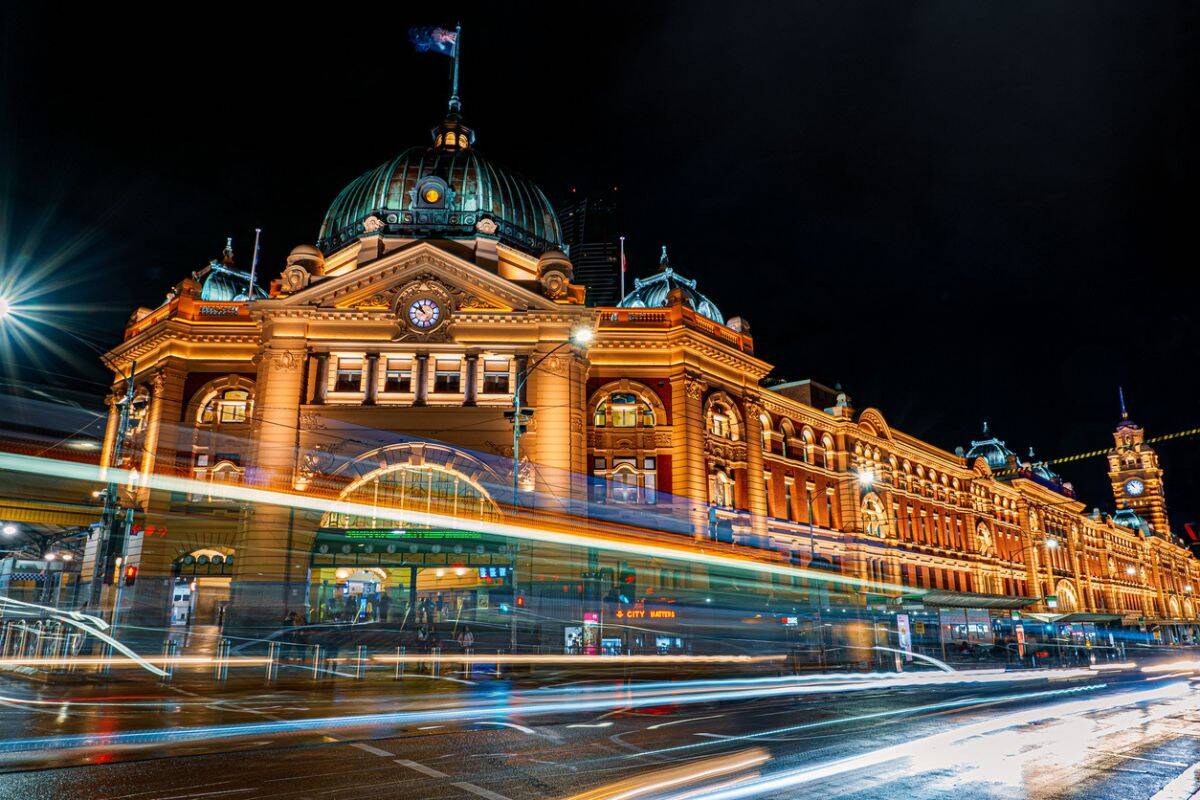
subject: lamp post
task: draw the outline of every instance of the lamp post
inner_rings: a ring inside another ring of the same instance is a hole
[[[512,484],[512,514],[516,514],[519,508],[520,458],[520,438],[523,434],[525,426],[533,415],[534,409],[521,407],[521,396],[529,376],[552,355],[562,348],[572,344],[583,349],[592,339],[595,333],[591,328],[581,326],[572,331],[569,338],[554,347],[516,376],[512,398],[512,410],[505,413],[513,427]],[[513,599],[510,611],[512,616],[510,628],[510,651],[515,653],[516,643],[516,605],[518,585],[517,572],[517,542],[510,543],[512,555],[512,571],[511,576]]]

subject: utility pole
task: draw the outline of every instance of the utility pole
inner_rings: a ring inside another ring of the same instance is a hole
[[[133,512],[132,508],[126,509],[124,514],[120,514],[119,487],[110,470],[110,478],[103,494],[104,501],[100,525],[100,532],[89,595],[89,604],[94,612],[100,608],[103,586],[112,576],[114,565],[114,550],[124,554],[124,545],[130,530]],[[124,397],[117,402],[120,407],[120,415],[110,462],[106,467],[118,467],[123,457],[124,442],[128,434],[134,402],[136,366],[136,359],[131,364]]]

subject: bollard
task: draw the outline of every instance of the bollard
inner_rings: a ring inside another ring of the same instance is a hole
[[[0,624],[0,658],[7,656],[7,651],[10,641],[10,635],[11,625],[7,620]]]
[[[433,657],[432,664],[432,677],[440,677],[441,667],[441,647],[435,647],[430,651]]]
[[[273,641],[268,644],[267,661],[265,673],[265,678],[268,682],[272,681],[276,677],[280,650],[279,643]]]
[[[166,673],[161,679],[161,683],[168,683],[172,681],[174,669],[174,660],[176,652],[177,642],[173,640],[169,640],[164,643],[162,669]]]
[[[221,638],[218,643],[217,652],[214,669],[214,678],[217,680],[226,680],[228,672],[228,661],[231,644],[231,641],[227,638]]]
[[[473,648],[464,648],[464,656],[461,674],[464,679],[469,679],[471,676]]]
[[[398,680],[403,678],[405,669],[405,664],[406,648],[402,646],[396,649],[397,660],[396,663],[394,679]]]
[[[321,669],[322,653],[322,647],[318,644],[313,644],[312,668],[312,677],[315,682],[319,677]]]
[[[356,647],[355,679],[362,679],[364,674],[364,662],[366,650],[366,645],[360,645]]]
[[[500,657],[503,651],[497,650],[497,661],[495,665],[495,677],[498,679],[502,678],[502,666]]]

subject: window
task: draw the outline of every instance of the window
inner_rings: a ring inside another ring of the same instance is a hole
[[[653,407],[638,395],[630,392],[614,392],[597,405],[594,416],[594,426],[604,427],[610,424],[614,427],[623,428],[642,427],[653,427],[656,423]]]
[[[710,432],[718,437],[727,439],[731,437],[731,432],[729,419],[726,414],[714,412],[711,416],[710,421]]]
[[[460,363],[459,359],[437,359],[434,383],[434,393],[457,393],[461,391]]]
[[[352,359],[338,358],[334,392],[359,392],[362,387],[363,363],[362,359]]]
[[[410,393],[412,389],[412,360],[407,358],[389,359],[387,361],[383,391],[387,393]]]
[[[246,422],[249,393],[245,389],[228,389],[210,399],[201,412],[200,420],[201,424],[211,424],[215,421],[221,424],[237,424]]]
[[[794,486],[791,481],[785,481],[784,492],[784,519],[793,520],[793,494]]]
[[[719,470],[710,475],[710,499],[712,504],[721,507],[732,508],[734,499],[734,481],[723,471]]]
[[[635,465],[635,458],[615,458],[610,490],[612,501],[618,503],[636,503],[638,496],[638,477]]]
[[[510,394],[509,360],[505,359],[484,359],[483,394]]]

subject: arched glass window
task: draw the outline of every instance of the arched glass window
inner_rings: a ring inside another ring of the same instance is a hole
[[[656,423],[653,407],[634,392],[614,392],[597,404],[594,417],[594,426],[605,427],[610,425],[616,428],[653,427]]]
[[[734,504],[734,482],[724,470],[716,470],[709,476],[710,492],[710,500],[713,505],[728,508],[732,508]]]
[[[494,503],[482,488],[464,475],[436,465],[403,465],[379,472],[347,491],[339,500],[376,509],[397,509],[478,519],[494,519],[497,515]],[[400,524],[393,516],[355,509],[342,512],[328,512],[323,519],[321,526],[339,528],[392,528]]]
[[[204,406],[201,411],[199,420],[201,424],[240,424],[246,421],[249,402],[249,392],[244,389],[227,389],[213,396]]]

